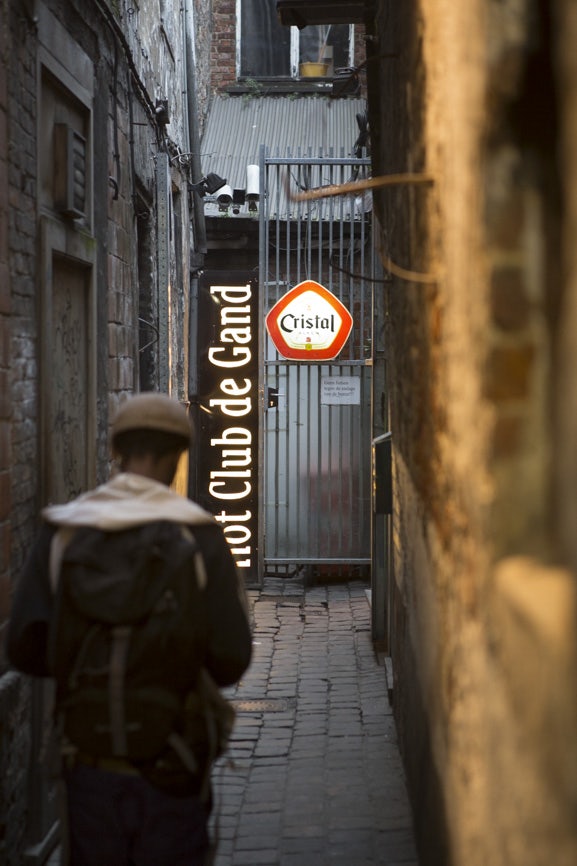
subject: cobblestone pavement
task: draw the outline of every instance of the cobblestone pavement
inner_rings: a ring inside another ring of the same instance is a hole
[[[215,793],[219,807],[219,842],[215,866],[418,866],[404,776],[387,690],[385,668],[378,662],[372,646],[366,585],[361,582],[304,588],[301,582],[268,578],[262,591],[249,593],[254,625],[254,655],[251,667],[239,685],[226,693],[238,710],[230,755],[233,766],[222,763],[215,768]]]

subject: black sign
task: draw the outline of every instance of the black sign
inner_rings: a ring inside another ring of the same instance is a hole
[[[259,317],[257,281],[246,273],[209,271],[202,274],[199,289],[198,324],[198,370],[200,407],[198,423],[198,501],[221,523],[237,566],[247,582],[258,582],[257,546],[258,542],[258,369]]]

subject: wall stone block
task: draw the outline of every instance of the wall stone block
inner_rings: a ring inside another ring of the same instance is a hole
[[[496,326],[505,331],[516,331],[521,330],[529,324],[530,305],[525,289],[523,272],[519,267],[496,267],[493,271],[491,285],[491,311],[493,320]]]
[[[487,361],[483,392],[485,397],[494,401],[514,400],[528,397],[530,392],[531,378],[535,356],[535,348],[531,345],[523,345],[514,347],[496,347],[491,350]]]
[[[502,460],[511,458],[519,453],[523,443],[523,437],[526,427],[526,417],[520,412],[505,414],[501,412],[496,419],[492,442],[492,457],[496,460]]]

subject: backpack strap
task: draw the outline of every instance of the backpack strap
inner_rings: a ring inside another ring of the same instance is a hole
[[[71,541],[76,531],[76,527],[68,526],[60,526],[53,536],[50,549],[49,564],[50,586],[54,596],[57,591],[63,556],[66,548]]]
[[[108,688],[111,729],[112,748],[115,755],[125,755],[127,751],[126,724],[124,704],[125,691],[124,685],[127,657],[132,631],[131,626],[118,626],[112,629],[112,643],[109,666]]]
[[[184,538],[195,545],[196,549],[193,555],[194,560],[195,572],[200,590],[205,590],[207,583],[207,575],[203,556],[199,549],[196,545],[196,541],[193,533],[188,525],[181,524],[181,531]]]
[[[190,773],[197,774],[199,769],[198,761],[186,742],[183,737],[173,731],[168,738],[168,742],[179,757],[183,764]]]

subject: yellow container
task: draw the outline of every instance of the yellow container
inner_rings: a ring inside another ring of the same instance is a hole
[[[326,76],[330,64],[326,62],[304,62],[299,64],[299,69],[300,77],[322,77]]]

